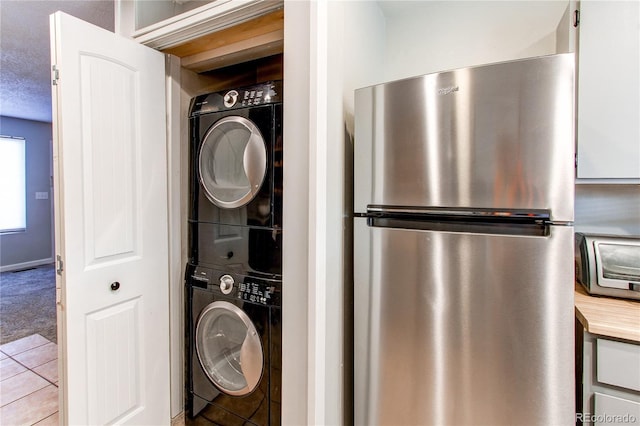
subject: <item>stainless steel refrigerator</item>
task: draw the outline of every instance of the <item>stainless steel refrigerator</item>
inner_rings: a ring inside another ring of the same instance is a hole
[[[574,262],[573,258],[574,152],[574,55],[562,54],[447,71],[355,90],[354,197],[355,421],[357,425],[566,425],[574,423]]]

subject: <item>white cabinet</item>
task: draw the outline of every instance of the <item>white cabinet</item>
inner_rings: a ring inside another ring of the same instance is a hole
[[[576,49],[576,29],[578,22],[578,8],[576,0],[570,0],[556,28],[556,53],[575,53]]]
[[[597,339],[597,378],[599,382],[608,384],[640,392],[640,345],[626,343],[605,339]]]
[[[135,29],[139,30],[173,17],[180,15],[207,4],[213,0],[157,0],[153,1],[145,0],[146,1],[134,0],[135,22]]]
[[[636,1],[581,1],[580,6],[580,23],[578,27],[578,39],[577,172],[577,179],[629,179],[636,182],[640,179],[640,4]]]
[[[605,425],[612,426],[617,425],[636,424],[640,414],[640,404],[626,399],[595,392],[594,399],[594,409],[593,424],[597,425]]]
[[[576,424],[591,425],[640,425],[640,344],[636,342],[615,340],[594,335],[584,330],[577,320],[576,335],[577,340],[576,351],[577,358],[576,367],[577,399]]]

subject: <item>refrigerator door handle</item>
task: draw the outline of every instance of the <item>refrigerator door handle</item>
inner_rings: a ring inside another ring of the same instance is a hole
[[[550,210],[534,209],[506,209],[484,208],[472,208],[420,207],[388,206],[373,205],[368,205],[366,217],[407,219],[474,221],[524,223],[549,223],[551,214]]]
[[[421,218],[399,218],[366,216],[367,223],[370,227],[433,231],[456,233],[486,234],[540,237],[546,237],[550,236],[552,226],[546,223],[523,223],[503,221],[441,220],[426,216]]]

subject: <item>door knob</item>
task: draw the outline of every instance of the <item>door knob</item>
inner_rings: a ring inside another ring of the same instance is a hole
[[[120,283],[116,281],[116,282],[111,283],[110,287],[112,291],[117,291],[120,287]]]

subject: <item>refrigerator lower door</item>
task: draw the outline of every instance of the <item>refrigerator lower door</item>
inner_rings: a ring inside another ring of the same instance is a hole
[[[369,227],[365,219],[357,218],[355,222],[354,261],[355,283],[355,424],[360,425],[543,425],[574,423],[574,311],[573,228],[569,226],[552,226],[548,236],[515,236]]]

